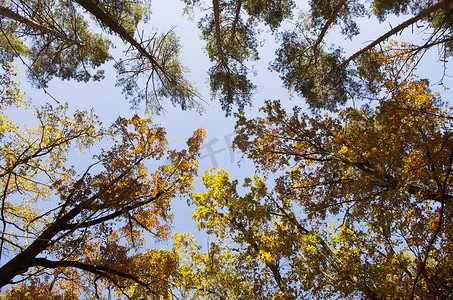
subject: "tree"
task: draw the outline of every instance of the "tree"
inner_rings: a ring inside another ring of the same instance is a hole
[[[227,116],[231,114],[232,106],[236,105],[241,112],[246,105],[251,104],[255,86],[248,77],[251,71],[246,62],[259,60],[258,49],[259,44],[257,36],[259,20],[263,22],[273,30],[277,29],[283,20],[291,16],[294,5],[293,1],[273,1],[213,0],[210,9],[211,13],[200,20],[199,25],[203,38],[206,42],[206,50],[213,65],[208,72],[212,93],[218,97]],[[205,6],[198,0],[184,0],[189,10],[197,6]]]
[[[320,9],[321,5],[312,2],[312,23],[298,26],[302,29],[307,27],[313,30],[313,34],[307,34],[310,38],[303,38],[287,39],[288,32],[283,35],[284,42],[277,52],[277,58],[272,68],[282,73],[282,78],[285,86],[304,96],[312,109],[335,109],[338,104],[345,104],[347,100],[359,99],[368,93],[367,85],[363,86],[362,81],[367,79],[366,69],[375,63],[375,52],[380,50],[379,45],[403,30],[421,22],[421,27],[433,28],[422,45],[413,48],[414,55],[426,51],[436,45],[442,45],[441,53],[443,58],[450,56],[451,24],[451,1],[428,1],[422,5],[417,1],[378,1],[371,2],[371,11],[382,23],[390,13],[401,14],[411,10],[414,16],[399,24],[347,58],[342,57],[342,48],[338,47],[326,51],[325,47],[320,46],[329,27],[334,23],[339,23],[342,32],[350,39],[359,33],[359,28],[351,17],[369,15],[363,4],[353,2],[339,1],[334,9],[327,3],[327,9]],[[307,49],[309,54],[303,53],[305,59],[301,59],[294,51]],[[318,34],[323,19],[327,20]],[[290,68],[283,67],[286,62]],[[315,74],[320,76],[311,76]]]
[[[376,79],[374,89],[379,101],[374,108],[347,108],[339,111],[337,116],[307,114],[297,107],[289,114],[278,101],[268,101],[261,110],[262,116],[250,119],[238,114],[235,145],[255,162],[257,169],[277,177],[272,190],[259,175],[244,181],[245,192],[241,193],[237,180],[231,180],[224,170],[202,176],[207,191],[194,194],[192,200],[197,209],[193,217],[215,238],[206,254],[198,254],[196,241],[184,234],[177,239],[181,254],[189,259],[179,267],[185,279],[181,288],[195,299],[391,299],[450,299],[453,294],[453,221],[453,191],[452,187],[453,133],[451,108],[443,108],[439,96],[429,91],[429,83],[414,76],[413,67],[416,62],[411,45],[394,45],[376,57],[381,71]]]
[[[415,33],[424,32],[426,39],[419,45],[413,48],[414,55],[420,58],[420,54],[435,46],[439,46],[442,60],[451,55],[451,34],[452,26],[451,17],[452,1],[448,0],[422,2],[409,0],[393,1],[380,0],[366,1],[349,1],[341,0],[309,1],[309,11],[300,11],[298,20],[293,20],[296,3],[290,0],[280,1],[262,1],[240,0],[233,1],[213,0],[211,4],[202,5],[200,0],[185,0],[188,7],[202,6],[210,11],[199,23],[203,38],[207,41],[206,48],[213,65],[209,72],[212,91],[218,94],[224,110],[229,114],[234,103],[241,109],[246,105],[251,104],[255,86],[249,78],[253,71],[249,63],[259,59],[258,46],[263,42],[259,40],[259,32],[264,29],[263,23],[275,34],[278,45],[271,69],[279,73],[285,87],[303,97],[314,111],[321,109],[335,110],[338,105],[343,105],[349,100],[359,100],[374,93],[366,85],[368,68],[374,66],[376,52],[380,52],[389,38],[409,28]],[[327,39],[328,33],[335,29],[339,29],[346,39],[353,39],[361,32],[357,22],[365,17],[375,16],[380,22],[384,22],[390,14],[399,16],[408,14],[412,15],[348,57],[344,57],[343,44],[338,43],[338,35],[331,41]],[[284,30],[279,29],[281,23],[287,24]],[[289,23],[295,23],[294,28],[288,28]]]
[[[130,119],[120,118],[108,129],[102,128],[94,113],[77,111],[73,116],[67,116],[67,106],[54,107],[46,105],[35,110],[38,126],[21,128],[7,116],[8,106],[30,110],[13,78],[15,73],[10,65],[4,63],[0,77],[1,95],[1,125],[0,129],[1,173],[1,200],[0,287],[11,285],[1,299],[105,299],[110,294],[129,299],[159,299],[171,297],[171,282],[177,271],[177,253],[173,250],[155,249],[146,246],[146,241],[168,239],[172,217],[170,210],[170,200],[190,191],[193,178],[197,170],[197,155],[205,133],[199,128],[187,142],[188,148],[179,152],[168,148],[164,129],[153,124],[150,119],[143,119],[136,116]],[[74,150],[94,151],[96,143],[107,139],[111,140],[111,148],[107,150],[102,149],[93,158],[91,163],[86,162],[85,170],[68,165],[68,158]]]
[[[173,104],[179,104],[183,109],[199,107],[197,91],[185,77],[185,69],[179,61],[180,46],[175,33],[155,34],[150,38],[137,40],[134,35],[139,22],[148,19],[150,12],[147,1],[137,0],[94,1],[90,0],[25,0],[13,1],[5,0],[0,2],[0,44],[4,50],[0,55],[0,59],[11,62],[13,58],[20,57],[27,67],[30,79],[38,87],[46,88],[48,82],[55,76],[64,80],[74,79],[78,81],[101,80],[105,71],[98,69],[112,58],[108,50],[114,45],[107,37],[93,31],[86,17],[93,16],[99,28],[106,33],[118,35],[129,47],[124,57],[118,58],[115,65],[118,71],[118,85],[123,87],[123,91],[131,100],[134,106],[144,100],[152,111],[158,112],[163,109],[162,98],[169,98]]]

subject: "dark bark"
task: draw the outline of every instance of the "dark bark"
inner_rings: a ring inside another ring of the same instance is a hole
[[[316,60],[317,52],[317,48],[322,41],[328,29],[331,25],[337,16],[339,11],[343,7],[346,2],[346,0],[339,0],[334,9],[334,10],[329,18],[323,27],[316,41],[311,47],[312,47],[315,54],[315,62]]]
[[[151,291],[148,284],[142,281],[137,277],[133,275],[126,273],[104,266],[97,266],[77,261],[53,261],[43,258],[35,258],[33,261],[32,266],[37,267],[42,267],[54,269],[57,268],[76,268],[102,277],[117,276],[129,279],[146,288]]]
[[[90,0],[73,0],[80,5],[85,9],[92,14],[101,22],[111,30],[120,36],[123,40],[127,42],[135,48],[138,52],[149,60],[154,69],[158,69],[165,74],[166,70],[157,62],[156,58],[145,49],[135,38],[114,20],[110,14],[99,7],[99,5]]]
[[[216,40],[216,44],[218,53],[220,59],[220,63],[230,74],[228,64],[223,51],[221,41],[222,41],[221,37],[220,24],[220,9],[219,5],[218,0],[213,0],[214,23],[215,27]]]
[[[25,273],[28,269],[34,265],[35,258],[46,249],[52,240],[58,233],[62,231],[66,224],[75,218],[82,210],[80,205],[71,210],[60,218],[55,221],[29,246],[13,258],[0,268],[0,288],[10,283],[13,278],[17,275]]]
[[[143,206],[159,198],[164,192],[158,192],[155,196],[149,197],[147,200],[124,207],[122,210],[116,211],[112,213],[102,217],[89,221],[85,221],[81,223],[68,223],[62,228],[65,230],[73,230],[77,228],[85,228],[94,226],[98,224],[106,222],[125,214],[135,209]]]

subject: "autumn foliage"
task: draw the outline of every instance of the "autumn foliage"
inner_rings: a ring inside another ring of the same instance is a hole
[[[270,101],[261,109],[261,116],[249,119],[242,114],[238,116],[235,145],[254,161],[258,172],[264,172],[265,177],[276,177],[274,184],[258,176],[244,180],[243,188],[224,171],[206,173],[203,177],[207,192],[193,194],[193,202],[198,208],[193,216],[206,231],[217,238],[205,255],[186,253],[191,259],[182,268],[188,278],[204,289],[192,291],[194,299],[306,299],[447,299],[453,295],[453,235],[453,204],[451,168],[453,158],[452,121],[451,108],[443,108],[439,96],[429,91],[428,81],[418,79],[412,74],[414,59],[410,45],[393,45],[377,57],[380,72],[376,82],[376,102],[366,108],[346,108],[333,115],[309,115],[296,106],[290,113],[277,101]],[[183,237],[188,249],[196,249],[196,243],[189,237]]]
[[[49,105],[34,110],[38,126],[22,128],[6,116],[7,106],[29,109],[12,77],[15,71],[7,64],[0,78],[2,82],[1,165],[1,249],[0,286],[14,284],[1,299],[82,299],[104,298],[109,294],[132,299],[168,297],[171,293],[170,279],[177,274],[177,253],[173,250],[155,249],[146,245],[146,241],[167,239],[170,232],[172,217],[170,210],[171,199],[188,193],[197,170],[198,151],[204,136],[204,130],[197,130],[187,142],[188,148],[179,152],[168,148],[164,129],[152,123],[150,119],[143,119],[136,116],[131,119],[120,118],[109,128],[104,129],[91,112],[76,112],[70,117],[65,106],[53,107]],[[68,157],[74,150],[95,151],[97,143],[107,139],[111,143],[110,149],[100,149],[98,154],[84,160],[84,170],[67,165]]]

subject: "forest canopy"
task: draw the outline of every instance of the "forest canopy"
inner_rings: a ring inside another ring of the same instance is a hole
[[[161,113],[166,101],[185,109],[201,108],[200,96],[180,57],[182,45],[175,32],[138,32],[137,27],[152,18],[150,0],[0,0],[0,237],[0,299],[451,299],[453,295],[453,197],[452,182],[453,146],[452,109],[448,99],[441,99],[419,66],[429,52],[437,49],[439,82],[447,88],[448,60],[452,52],[453,0],[425,1],[349,1],[233,0],[183,0],[186,13],[200,9],[202,16],[197,22],[211,66],[207,71],[210,91],[228,117],[233,115],[236,120],[234,146],[255,166],[254,177],[231,178],[226,170],[208,170],[198,176],[198,161],[206,132],[197,128],[182,150],[170,148],[164,127],[153,123],[153,117],[119,117],[109,128],[90,110],[71,111],[68,104],[48,104],[37,106],[26,98],[20,85],[16,65],[25,70],[33,86],[46,90],[50,81],[59,79],[82,83],[103,80],[109,61],[113,63],[122,92],[136,108],[145,103],[150,113]],[[275,37],[277,47],[269,68],[279,74],[281,82],[274,83],[300,97],[291,106],[286,99],[268,99],[258,111],[246,110],[259,96],[253,63],[259,63],[263,29]],[[186,199],[203,238],[210,240],[206,248],[189,232],[173,233],[172,201]],[[365,19],[398,22],[359,49],[345,49],[359,37]],[[424,37],[400,42],[391,40],[403,31]],[[15,121],[18,113],[34,115],[24,127]],[[167,248],[158,248],[158,241],[170,241]],[[73,155],[81,157],[73,167]],[[194,185],[199,178],[204,186]],[[125,51],[111,51],[115,46]],[[120,38],[124,45],[114,44]]]

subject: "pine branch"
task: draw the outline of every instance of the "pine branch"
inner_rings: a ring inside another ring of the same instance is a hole
[[[9,19],[14,20],[20,23],[24,24],[42,32],[43,33],[48,34],[66,42],[70,44],[74,44],[85,47],[85,44],[70,38],[66,35],[58,31],[43,25],[25,17],[5,7],[0,7],[0,15]]]
[[[432,13],[440,9],[447,7],[453,0],[442,0],[431,6],[430,6],[413,17],[400,24],[378,38],[367,46],[356,52],[345,60],[332,69],[325,75],[323,76],[322,81],[335,71],[344,67],[350,62],[358,57],[364,53],[370,50],[390,37],[394,35],[400,31],[410,26],[420,20],[426,17]]]

